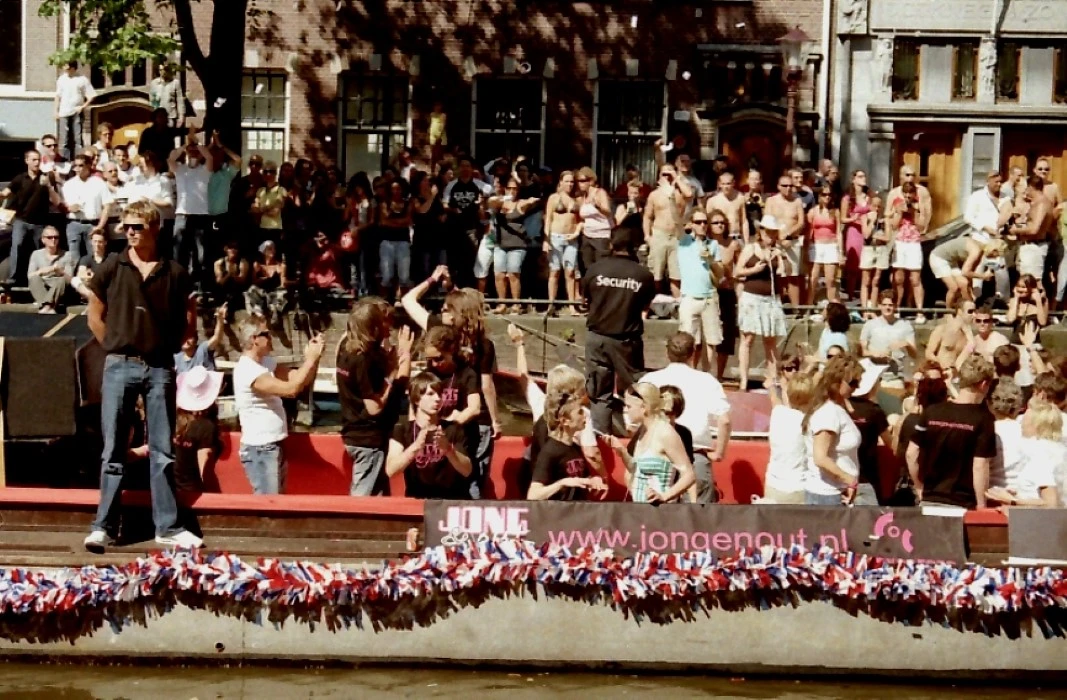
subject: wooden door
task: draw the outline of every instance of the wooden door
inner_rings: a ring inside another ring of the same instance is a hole
[[[962,132],[955,130],[933,131],[921,127],[912,129],[898,129],[893,177],[894,184],[899,184],[899,171],[901,166],[906,164],[914,168],[918,176],[918,182],[929,189],[933,203],[930,230],[947,223],[961,214],[960,183]]]
[[[1062,192],[1067,188],[1067,133],[1061,130],[1028,129],[1004,129],[1002,133],[1002,172],[1007,176],[1011,167],[1021,167],[1027,176],[1031,175],[1036,162],[1040,158],[1049,158],[1051,167],[1050,180],[1059,184]]]
[[[732,123],[722,127],[719,136],[719,151],[728,158],[730,172],[734,173],[738,186],[747,184],[748,170],[755,169],[761,173],[765,191],[774,193],[774,184],[783,170],[784,134],[784,127],[763,120],[746,120],[741,122]]]

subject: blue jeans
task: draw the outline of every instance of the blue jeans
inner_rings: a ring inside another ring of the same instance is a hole
[[[12,225],[12,232],[9,275],[12,281],[16,280],[25,281],[27,262],[22,264],[23,269],[19,269],[20,265],[19,261],[20,251],[24,244],[27,233],[33,234],[33,249],[36,250],[40,245],[44,225],[32,224],[16,218]]]
[[[77,112],[73,115],[58,118],[59,133],[58,142],[61,154],[65,160],[71,161],[81,148],[82,144],[82,120],[83,116],[81,112]]]
[[[211,265],[205,263],[205,240],[209,232],[213,230],[213,221],[211,216],[205,215],[176,215],[173,233],[173,248],[174,260],[178,262],[188,270],[194,282],[202,282],[209,272]]]
[[[350,491],[350,496],[388,496],[390,492],[389,481],[384,468],[385,451],[377,448],[345,445],[345,449],[353,461]]]
[[[497,275],[512,274],[520,274],[526,253],[525,249],[505,249],[497,247],[493,253],[493,258],[494,272]]]
[[[287,464],[283,444],[279,442],[258,446],[240,445],[239,456],[255,495],[272,495],[284,493],[287,474]]]
[[[379,261],[381,277],[381,284],[384,289],[392,286],[394,278],[398,278],[399,286],[407,290],[412,287],[410,276],[410,266],[411,258],[409,241],[390,241],[386,240],[380,242],[379,251]]]
[[[805,504],[819,506],[842,506],[841,498],[841,494],[829,495],[816,494],[809,492],[805,492]]]
[[[94,530],[102,530],[114,537],[118,532],[121,494],[128,443],[132,425],[137,418],[136,403],[139,396],[144,396],[149,450],[149,477],[153,519],[157,536],[169,536],[180,530],[176,523],[178,514],[173,485],[173,465],[174,461],[173,430],[175,418],[175,372],[173,367],[152,367],[137,359],[109,353],[105,361],[102,387],[101,426],[104,443],[98,512],[92,526]]]
[[[66,228],[66,234],[68,250],[75,263],[87,252],[89,234],[95,226],[90,223],[84,223],[76,221],[68,221]]]

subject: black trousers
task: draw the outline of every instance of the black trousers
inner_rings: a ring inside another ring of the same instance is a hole
[[[579,250],[580,256],[580,267],[583,274],[592,264],[601,259],[611,256],[610,240],[605,238],[596,238],[592,239],[582,236]]]
[[[587,390],[591,400],[591,413],[594,429],[602,433],[611,434],[614,412],[618,409],[613,399],[616,391],[621,395],[644,374],[643,338],[622,339],[614,338],[587,331],[585,352],[586,360]]]

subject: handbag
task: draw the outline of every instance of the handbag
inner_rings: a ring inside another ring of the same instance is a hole
[[[4,208],[0,208],[0,223],[8,225],[12,225],[16,212],[14,209]]]

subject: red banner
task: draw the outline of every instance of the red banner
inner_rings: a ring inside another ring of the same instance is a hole
[[[775,505],[711,506],[681,504],[654,506],[649,504],[515,501],[428,501],[425,506],[426,543],[430,545],[447,544],[482,535],[518,536],[538,542],[574,547],[597,545],[624,554],[649,551],[664,552],[710,551],[719,556],[731,555],[742,549],[765,546],[786,547],[797,545],[809,549],[826,544],[836,550],[885,557],[964,563],[966,559],[963,519],[923,515],[918,508],[828,507]]]

